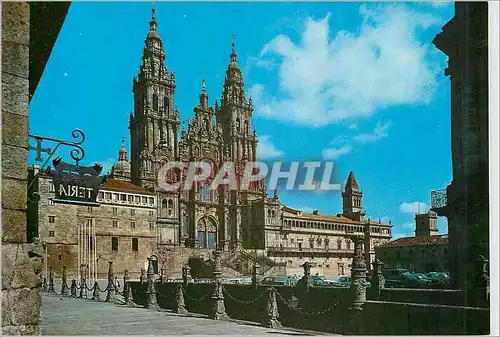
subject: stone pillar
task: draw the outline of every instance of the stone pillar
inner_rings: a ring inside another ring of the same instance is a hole
[[[113,263],[112,261],[109,261],[108,278],[107,291],[106,302],[113,302],[115,297],[115,284],[114,280]]]
[[[130,282],[127,281],[124,285],[124,295],[125,305],[131,305],[133,304],[132,299],[133,299],[132,290]]]
[[[351,277],[352,281],[351,286],[351,290],[353,297],[353,301],[352,308],[355,310],[361,310],[363,306],[366,301],[366,263],[363,252],[363,236],[353,236],[354,248],[354,254],[351,271]]]
[[[66,266],[63,266],[62,278],[61,295],[66,296],[64,295],[68,295],[67,277],[66,274]]]
[[[166,270],[165,261],[162,262],[161,273],[161,283],[164,283],[166,280]]]
[[[142,284],[146,281],[146,272],[144,268],[141,268],[140,281],[141,285]]]
[[[47,292],[48,291],[48,287],[47,280],[44,276],[43,281],[42,290],[43,292]]]
[[[213,294],[211,298],[213,302],[213,311],[212,315],[213,319],[218,320],[224,320],[229,318],[225,310],[224,298],[221,280],[222,276],[221,255],[221,251],[216,249],[213,253],[214,259],[213,275],[214,285],[214,290]]]
[[[2,100],[1,155],[2,209],[1,213],[2,233],[2,327],[1,334],[40,335],[41,281],[40,277],[43,267],[43,248],[39,241],[28,242],[32,235],[36,237],[38,233],[31,233],[28,239],[26,210],[27,206],[28,152],[27,148],[28,130],[29,80],[30,26],[30,2],[2,2],[2,68]]]
[[[265,312],[263,320],[262,325],[269,328],[279,328],[283,326],[279,320],[279,316],[278,307],[276,299],[276,290],[272,287],[268,287],[267,290],[268,294],[268,298]]]
[[[258,286],[258,282],[257,278],[259,266],[257,266],[254,262],[254,264],[252,268],[252,285],[254,289],[255,290],[256,290]]]
[[[124,289],[125,289],[125,285],[127,282],[129,278],[128,271],[127,269],[124,269],[123,284]]]
[[[372,266],[371,285],[370,292],[373,298],[374,299],[378,299],[380,297],[381,293],[384,288],[385,284],[385,279],[382,273],[382,270],[383,262],[377,259],[372,262]]]
[[[185,304],[182,285],[178,284],[180,285],[177,285],[177,289],[176,306],[174,312],[178,313],[179,314],[187,314],[188,312],[186,308],[185,309]]]
[[[191,268],[187,265],[186,265],[182,267],[182,276],[184,288],[186,288],[191,280],[190,271]]]
[[[77,284],[75,279],[72,279],[71,287],[70,291],[71,295],[71,297],[77,297]]]
[[[154,309],[158,307],[157,303],[155,285],[154,274],[153,269],[152,262],[151,258],[148,257],[147,284],[147,288],[145,293],[146,295],[146,299],[145,308],[150,309]]]
[[[99,286],[97,281],[94,282],[93,293],[92,300],[99,301],[100,297],[100,295]]]
[[[484,307],[489,307],[490,295],[490,280],[488,274],[488,260],[484,256],[480,255],[476,261],[476,274],[474,282],[474,290],[472,298],[472,303],[477,306]]]
[[[53,268],[52,265],[49,269],[49,287],[48,292],[51,293],[55,293],[54,284],[53,272]]]
[[[311,274],[311,269],[313,266],[313,264],[309,262],[305,262],[302,266],[304,270],[304,275],[299,281],[297,285],[300,290],[303,291],[308,292],[310,287],[313,286],[313,280]]]

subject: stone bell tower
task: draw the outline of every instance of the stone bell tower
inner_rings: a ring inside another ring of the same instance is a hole
[[[168,72],[165,61],[165,54],[161,38],[158,33],[154,7],[150,23],[150,28],[145,40],[142,59],[138,74],[133,81],[134,105],[134,111],[130,116],[131,154],[131,174],[132,182],[147,189],[153,190],[156,184],[158,168],[163,162],[175,159],[178,154],[177,133],[179,125],[179,113],[174,107],[174,96],[176,85],[174,72]]]
[[[344,192],[342,192],[343,204],[343,216],[355,220],[359,221],[363,220],[366,213],[363,211],[362,204],[362,200],[363,194],[359,188],[359,187],[353,172],[351,171],[349,175],[346,183]]]

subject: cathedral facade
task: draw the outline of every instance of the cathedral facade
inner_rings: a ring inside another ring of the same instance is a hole
[[[158,210],[157,223],[161,238],[159,244],[167,244],[174,241],[176,246],[198,248],[218,248],[226,251],[249,245],[250,239],[246,233],[251,220],[265,221],[262,211],[260,219],[255,219],[256,213],[252,211],[252,202],[266,197],[263,184],[254,185],[246,191],[236,192],[223,187],[211,191],[209,178],[204,184],[196,184],[189,190],[166,192],[158,188],[158,177],[160,168],[167,162],[202,162],[208,164],[214,173],[226,162],[234,162],[236,172],[240,177],[246,161],[256,161],[257,134],[252,128],[252,102],[246,98],[241,70],[239,68],[233,40],[229,63],[226,71],[223,91],[220,101],[216,100],[215,106],[210,106],[204,82],[202,84],[198,103],[194,108],[194,118],[189,120],[187,129],[179,130],[180,123],[179,112],[175,107],[176,80],[174,73],[167,69],[162,41],[158,33],[154,8],[149,31],[146,37],[142,60],[138,74],[133,81],[134,109],[130,117],[131,160],[130,171],[130,182],[157,194]]]

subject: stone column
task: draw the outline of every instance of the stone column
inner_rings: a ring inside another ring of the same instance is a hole
[[[99,301],[100,297],[100,293],[99,288],[98,281],[95,281],[94,284],[92,299],[92,300]]]
[[[124,285],[124,299],[125,301],[124,305],[132,305],[132,298],[133,300],[132,290],[130,282],[127,281]]]
[[[166,280],[166,270],[165,261],[162,262],[161,273],[161,283],[164,283]]]
[[[225,310],[224,298],[221,280],[222,276],[221,255],[221,251],[216,249],[213,253],[214,259],[213,277],[214,283],[214,291],[212,296],[213,306],[213,312],[212,317],[216,320],[224,320],[229,318]]]
[[[125,269],[124,272],[123,282],[124,288],[125,290],[125,285],[129,279],[129,273],[127,269]]]
[[[269,328],[279,328],[283,326],[279,320],[279,316],[278,307],[276,299],[276,290],[272,287],[268,287],[267,290],[268,294],[268,298],[266,308],[262,325]]]
[[[2,230],[2,327],[1,334],[38,335],[40,331],[41,282],[40,277],[43,266],[43,246],[38,242],[27,243],[39,234],[31,231],[28,238],[26,209],[27,209],[28,152],[27,148],[28,130],[30,27],[30,2],[2,2],[2,73],[1,77],[2,85],[2,125],[1,130],[2,154],[1,158],[2,206],[1,216]]]
[[[75,279],[73,279],[71,285],[70,294],[71,292],[71,297],[77,297],[77,284]]]
[[[107,291],[106,302],[113,302],[115,297],[115,284],[114,280],[113,263],[112,261],[109,261],[108,278]]]
[[[55,293],[54,286],[53,269],[52,265],[49,269],[49,287],[48,292],[51,293]]]
[[[48,291],[48,287],[47,280],[44,276],[43,281],[42,290],[43,292],[47,292]]]
[[[176,306],[174,312],[178,313],[179,314],[187,314],[188,312],[185,307],[185,303],[184,298],[182,285],[177,285],[177,289]]]
[[[352,281],[351,286],[351,290],[353,298],[353,302],[352,307],[355,310],[362,310],[363,305],[366,301],[366,263],[363,252],[363,236],[353,236],[354,248],[354,254],[351,271],[351,277]]]
[[[146,281],[146,272],[144,268],[141,268],[140,281],[141,285],[142,284]]]
[[[257,266],[254,262],[252,269],[252,285],[254,289],[255,290],[256,290],[258,286],[258,282],[257,278],[259,266]]]
[[[384,288],[385,284],[385,279],[382,273],[382,270],[383,262],[377,259],[372,262],[372,266],[371,285],[370,292],[373,297],[373,299],[377,299],[380,297],[381,293]]]
[[[147,284],[146,293],[145,291],[146,297],[146,299],[145,308],[150,309],[154,309],[158,307],[157,303],[155,285],[154,274],[153,269],[152,262],[151,258],[148,257]]]
[[[182,267],[182,276],[184,288],[187,288],[188,284],[191,280],[190,271],[191,268],[187,265],[186,265]]]
[[[61,295],[66,296],[64,295],[68,295],[67,277],[66,274],[66,266],[63,266],[62,278]]]

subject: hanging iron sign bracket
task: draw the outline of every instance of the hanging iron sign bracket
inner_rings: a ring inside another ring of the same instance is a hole
[[[102,170],[102,165],[98,164],[88,167],[83,167],[78,164],[84,157],[85,153],[82,144],[85,139],[84,133],[79,129],[74,129],[72,135],[75,141],[70,141],[35,135],[27,135],[36,141],[36,146],[28,146],[28,150],[37,152],[34,160],[38,162],[43,162],[38,171],[31,181],[28,187],[30,201],[38,202],[40,198],[39,194],[31,189],[41,172],[48,174],[52,177],[55,189],[55,195],[54,202],[88,206],[99,206],[96,200],[100,186],[107,180],[107,176],[99,176]],[[71,158],[75,161],[75,165],[64,163],[60,157],[53,160],[54,170],[46,166],[62,144],[73,148],[70,152]],[[55,147],[51,147],[43,148],[43,141],[55,143]],[[47,157],[43,161],[42,154],[47,154]]]

